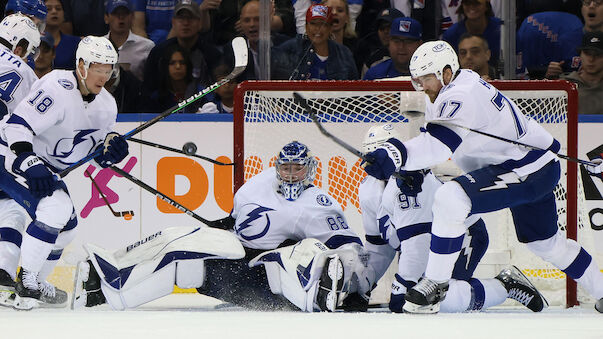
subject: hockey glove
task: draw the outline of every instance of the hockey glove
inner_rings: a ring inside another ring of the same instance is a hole
[[[19,154],[13,163],[12,168],[13,172],[22,176],[25,178],[30,191],[34,197],[41,198],[52,195],[56,187],[56,181],[51,171],[46,166],[42,160],[33,152],[24,152]]]
[[[120,134],[114,132],[108,133],[103,144],[99,146],[104,148],[100,156],[95,157],[95,161],[103,168],[106,168],[112,165],[116,164],[120,162],[129,154],[127,141]]]
[[[416,283],[412,281],[407,281],[403,279],[400,275],[396,273],[394,277],[395,278],[392,284],[392,289],[390,298],[389,307],[390,311],[397,313],[404,313],[402,308],[405,302],[404,296],[407,290],[413,287]]]
[[[400,190],[404,195],[409,196],[416,197],[422,190],[422,185],[424,181],[424,170],[418,171],[398,171],[402,178],[396,177],[396,183]]]
[[[398,169],[405,164],[407,156],[406,149],[402,142],[394,138],[390,138],[377,149],[376,150],[365,155],[366,160],[361,165],[369,175],[381,180],[386,180]]]
[[[603,159],[599,158],[596,158],[589,161],[596,164],[595,166],[589,165],[585,165],[586,168],[590,175],[596,176],[600,176],[603,171]]]

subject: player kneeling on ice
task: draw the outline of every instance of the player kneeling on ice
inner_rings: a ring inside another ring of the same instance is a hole
[[[443,185],[430,170],[398,171],[399,177],[382,180],[367,176],[359,185],[359,197],[366,237],[365,249],[370,253],[366,279],[376,282],[382,277],[398,251],[399,255],[398,269],[392,284],[389,307],[392,312],[402,312],[406,292],[416,284],[425,272],[429,251],[432,221],[432,207],[437,189]],[[441,306],[441,312],[453,312],[474,311],[501,304],[508,298],[514,299],[536,313],[549,305],[536,289],[518,269],[513,266],[504,270],[494,279],[477,279],[472,277],[477,266],[487,249],[489,241],[484,221],[477,215],[472,215],[464,221],[467,229],[459,256],[454,265],[447,295]],[[368,153],[375,150],[390,138],[399,138],[399,134],[391,124],[372,126],[367,133],[363,142],[363,152]]]
[[[553,264],[575,280],[598,301],[595,308],[603,313],[603,275],[589,253],[575,241],[565,238],[557,226],[557,211],[553,191],[560,177],[561,170],[557,154],[561,144],[533,119],[527,119],[518,106],[471,70],[459,69],[457,56],[452,47],[442,40],[423,43],[414,53],[409,64],[414,86],[424,91],[429,100],[425,113],[426,131],[403,143],[395,138],[390,139],[376,150],[366,155],[365,169],[368,174],[380,180],[388,179],[396,170],[413,171],[429,168],[450,158],[466,173],[444,184],[436,191],[432,208],[433,216],[429,257],[424,277],[405,294],[404,310],[413,313],[435,313],[446,296],[455,263],[460,253],[468,224],[466,220],[470,215],[495,211],[509,207],[513,217],[517,238],[533,252]],[[519,142],[539,148],[520,147],[511,142]],[[600,165],[589,167],[589,171],[602,172]],[[483,133],[505,138],[508,142]]]
[[[269,168],[247,181],[235,194],[232,216],[234,220],[234,233],[220,232],[236,236],[242,245],[237,252],[235,244],[217,243],[213,251],[204,248],[205,241],[200,241],[195,251],[230,260],[205,260],[198,268],[197,280],[188,279],[191,284],[181,286],[178,282],[181,273],[178,268],[190,258],[169,256],[162,252],[158,255],[149,252],[141,257],[121,251],[99,256],[107,263],[107,258],[116,258],[107,265],[93,259],[102,249],[88,245],[92,265],[81,262],[76,284],[75,306],[83,305],[92,306],[106,299],[115,309],[134,307],[169,293],[175,280],[179,287],[196,287],[199,293],[251,309],[274,310],[332,311],[342,304],[346,294],[357,292],[366,293],[370,287],[367,283],[359,282],[357,278],[365,267],[360,260],[363,252],[360,240],[347,224],[340,205],[323,190],[312,185],[317,163],[306,146],[295,141],[284,146],[277,156],[276,168]],[[174,267],[168,269],[158,263],[155,257],[169,257],[163,260],[174,261]],[[147,281],[153,281],[152,285],[163,286],[161,290],[138,287]],[[176,251],[180,245],[174,243],[172,251]],[[128,260],[119,260],[122,255],[128,256]],[[135,281],[129,282],[136,271]],[[186,252],[194,251],[190,247]],[[140,247],[152,246],[145,244]]]
[[[94,159],[102,168],[121,162],[128,155],[128,144],[121,136],[113,131],[117,115],[117,107],[114,99],[103,87],[114,72],[118,57],[110,41],[102,37],[88,36],[81,40],[76,51],[76,71],[54,70],[33,84],[29,93],[0,125],[0,136],[2,140],[0,147],[0,189],[25,209],[33,220],[27,227],[21,238],[23,227],[14,227],[14,248],[0,248],[1,259],[17,262],[20,248],[22,268],[17,277],[14,307],[20,309],[30,309],[34,307],[66,306],[67,295],[46,281],[65,248],[74,237],[77,223],[76,213],[65,183],[55,174],[100,148],[104,151]]]

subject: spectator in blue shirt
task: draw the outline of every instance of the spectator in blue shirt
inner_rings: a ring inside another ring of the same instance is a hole
[[[422,25],[417,21],[411,18],[405,17],[394,19],[391,26],[390,33],[389,49],[390,59],[384,61],[370,68],[366,73],[363,80],[372,80],[386,78],[391,78],[401,76],[410,76],[409,65],[410,60],[414,52],[422,43]]]
[[[497,68],[500,51],[500,34],[501,20],[495,17],[489,0],[462,0],[461,5],[458,10],[459,18],[462,19],[444,32],[443,37],[451,46],[457,50],[460,36],[467,32],[473,34],[478,34],[483,36],[487,41],[492,54],[489,64]]]
[[[46,6],[48,10],[48,13],[46,21],[46,32],[52,36],[54,40],[55,54],[54,65],[54,69],[75,69],[75,55],[80,39],[79,37],[73,36],[68,34],[64,34],[61,30],[61,26],[64,22],[64,13],[62,3],[58,0],[46,0]]]
[[[149,39],[153,41],[156,45],[173,36],[169,36],[172,28],[172,19],[175,7],[179,1],[175,0],[136,0],[134,10],[134,21],[132,31],[136,34]],[[193,2],[199,7],[203,0],[194,0]],[[207,2],[213,4],[215,0]]]
[[[273,50],[275,54],[272,64],[274,71],[273,75],[277,79],[304,80],[358,80],[358,74],[352,53],[347,47],[330,39],[333,19],[331,8],[323,5],[311,5],[306,12],[306,35],[297,37],[285,42]]]

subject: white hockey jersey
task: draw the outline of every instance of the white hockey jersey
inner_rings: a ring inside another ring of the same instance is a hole
[[[8,119],[8,115],[13,112],[15,108],[19,103],[29,92],[31,86],[38,78],[32,69],[19,57],[12,53],[9,49],[0,44],[0,120],[5,121]]]
[[[26,141],[32,143],[34,152],[57,170],[62,170],[94,151],[97,146],[104,141],[106,134],[112,131],[115,125],[117,114],[117,107],[113,96],[103,88],[99,94],[90,102],[84,101],[77,85],[77,80],[73,71],[55,70],[34,83],[28,96],[20,102],[9,119],[0,125],[0,135],[3,142],[0,151],[6,158],[8,164],[12,163],[15,157],[7,146],[19,141]]]
[[[338,247],[343,243],[356,242],[361,243],[359,238],[347,223],[340,204],[320,188],[312,187],[305,190],[297,200],[289,201],[277,192],[278,182],[276,176],[275,168],[271,167],[263,171],[246,182],[235,194],[232,216],[236,220],[234,229],[245,248],[269,250],[274,249],[287,240],[299,241],[308,238],[316,238],[332,249]]]
[[[547,131],[535,121],[524,116],[519,108],[492,85],[481,79],[478,74],[470,70],[462,69],[456,78],[441,90],[434,103],[426,105],[426,132],[404,143],[408,152],[407,162],[402,168],[408,170],[417,170],[431,167],[445,161],[452,156],[452,160],[466,173],[486,166],[499,164],[521,176],[535,172],[553,159],[558,160],[553,152],[532,150],[461,128],[456,126],[462,126],[533,146],[558,151],[559,145]]]

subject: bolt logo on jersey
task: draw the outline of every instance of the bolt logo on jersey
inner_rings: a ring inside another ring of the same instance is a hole
[[[331,206],[332,204],[332,203],[329,198],[325,195],[323,194],[319,194],[316,198],[317,203],[323,206]]]
[[[47,150],[47,153],[51,156],[55,158],[61,163],[66,165],[70,165],[80,159],[74,159],[71,161],[65,161],[60,159],[66,159],[70,157],[77,145],[83,144],[82,146],[88,148],[87,153],[90,153],[93,149],[97,142],[91,134],[98,131],[98,129],[86,129],[80,131],[75,135],[73,139],[69,138],[63,138],[58,140],[51,152]]]
[[[70,90],[74,88],[74,84],[70,81],[66,79],[59,79],[58,82],[61,86],[68,90]]]
[[[235,228],[235,232],[242,238],[249,241],[263,237],[267,233],[270,228],[270,220],[269,216],[266,212],[274,210],[258,205],[259,206],[247,214],[247,218],[242,222]],[[257,225],[264,225],[262,231],[256,234],[252,235],[248,234],[244,234],[243,231],[248,228]]]

